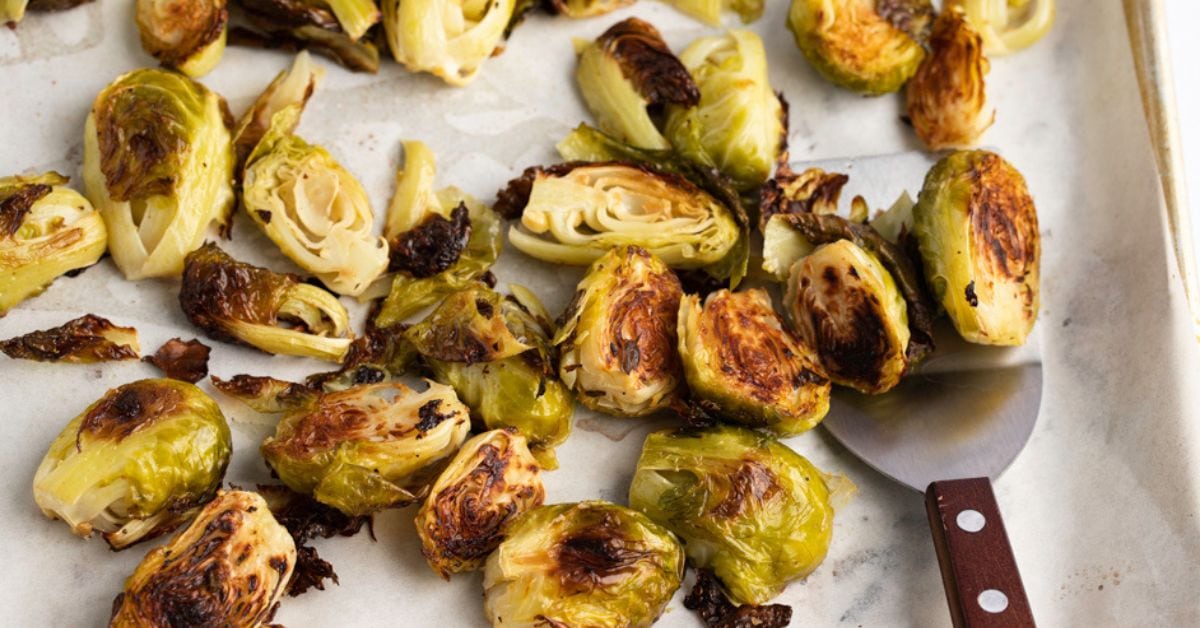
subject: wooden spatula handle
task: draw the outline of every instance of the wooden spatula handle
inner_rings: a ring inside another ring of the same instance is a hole
[[[932,482],[925,493],[927,509],[954,626],[958,628],[1033,628],[1035,624],[1014,557],[989,480],[985,478]]]

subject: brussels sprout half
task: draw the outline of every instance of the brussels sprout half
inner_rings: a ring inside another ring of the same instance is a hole
[[[166,379],[147,379],[114,388],[69,423],[51,445],[34,475],[33,492],[35,501],[46,516],[63,520],[76,535],[87,537],[98,530],[115,550],[166,532],[192,516],[198,507],[214,494],[222,479],[231,454],[231,432],[216,402],[192,384]]]
[[[930,51],[906,87],[906,103],[908,116],[917,135],[932,150],[972,146],[995,120],[995,109],[990,106],[986,94],[984,78],[989,69],[988,60],[983,55],[980,36],[957,11],[949,10],[941,13],[935,22],[929,42]]]
[[[721,418],[753,427],[764,427],[779,435],[792,435],[811,429],[823,419],[829,408],[830,382],[824,374],[816,352],[791,334],[774,311],[770,297],[765,290],[752,289],[736,293],[723,290],[709,294],[703,303],[697,295],[685,295],[680,304],[678,323],[679,352],[688,386],[693,395],[713,405]]]
[[[238,490],[222,491],[200,513],[193,522],[166,545],[151,550],[126,581],[122,592],[114,601],[110,628],[189,625],[254,627],[267,625],[292,576],[297,560],[296,544],[286,529],[276,521],[264,499],[256,493]]]
[[[676,322],[683,293],[678,278],[663,262],[645,249],[629,246],[615,248],[594,263],[578,285],[575,297],[562,315],[554,343],[559,355],[559,371],[562,381],[575,392],[580,402],[591,409],[616,415],[634,417],[647,415],[668,407],[678,400],[683,379],[677,348]]]
[[[142,47],[145,51],[163,64],[193,77],[200,77],[210,72],[221,59],[226,43],[226,33],[229,16],[226,0],[137,0],[135,7],[135,20],[139,30]]]
[[[420,393],[397,381],[353,387],[343,391],[320,395],[315,402],[281,418],[274,435],[265,440],[260,450],[270,467],[288,487],[354,517],[413,502],[436,471],[464,443],[470,430],[469,411],[447,386],[428,381],[428,388]]]
[[[982,35],[984,50],[988,55],[1003,55],[1013,53],[1031,45],[1048,33],[1054,22],[1056,0],[945,0],[945,11],[958,9],[963,11],[970,22]]]
[[[66,186],[68,179],[54,171],[34,177],[0,177],[0,316],[22,301],[39,293],[58,277],[72,270],[87,267],[97,262],[106,249],[107,230],[100,215],[86,198]]]
[[[242,116],[235,128],[233,138],[239,170],[244,166],[246,160],[270,128],[274,115],[289,106],[297,105],[301,111],[324,76],[325,69],[313,62],[307,51],[301,51],[288,69],[280,72]],[[291,121],[295,124],[299,122],[298,115]]]
[[[431,568],[446,580],[451,574],[481,569],[488,555],[500,544],[511,521],[527,510],[541,505],[544,498],[540,467],[528,449],[525,438],[512,428],[489,431],[474,437],[465,443],[433,485],[416,517],[416,528],[422,544],[422,552]]]
[[[960,151],[946,156],[929,171],[913,212],[914,228],[924,265],[925,276],[935,298],[946,310],[959,334],[970,342],[994,345],[1022,345],[1035,324],[1039,308],[1040,267],[1041,251],[1036,208],[1021,173],[995,152],[981,151]]]
[[[495,626],[610,626],[649,627],[661,614],[683,580],[684,556],[678,542],[667,530],[632,510],[600,500],[550,505],[528,511],[513,522],[504,541],[488,559],[484,575],[485,613]]]
[[[234,153],[224,115],[223,99],[181,73],[160,69],[138,69],[123,75],[99,93],[85,124],[83,175],[87,196],[105,219],[112,259],[128,280],[180,275],[186,255],[202,244],[210,223],[228,224],[234,199],[233,182]]]
[[[895,5],[930,5],[929,0],[919,0],[915,3],[878,0],[792,0],[788,16],[788,25],[800,50],[817,72],[832,83],[865,95],[876,95],[898,91],[916,71],[924,55],[921,43],[903,28],[911,25],[910,15],[929,11],[916,11],[910,6],[903,6],[904,10],[881,11]]]
[[[728,10],[736,12],[743,23],[750,23],[760,18],[764,10],[765,0],[664,0],[681,12],[712,26],[720,26],[722,12]]]
[[[762,604],[780,594],[789,582],[807,576],[823,562],[831,542],[833,513],[823,475],[811,462],[772,438],[743,428],[727,426],[698,430],[654,432],[647,437],[630,487],[629,504],[682,538],[687,555],[697,567],[712,569],[728,589],[733,600],[741,604]]]
[[[455,0],[382,0],[383,20],[389,45],[395,60],[412,72],[429,72],[451,85],[461,86],[468,84],[475,78],[483,62],[495,53],[507,31],[516,7],[515,0],[495,0],[491,2],[463,2]]]

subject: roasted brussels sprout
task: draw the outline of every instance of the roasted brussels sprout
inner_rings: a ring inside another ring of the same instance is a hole
[[[324,68],[314,63],[307,51],[301,51],[294,60],[290,68],[279,73],[245,113],[239,121],[233,135],[233,140],[239,167],[245,164],[246,159],[266,134],[276,113],[289,106],[298,106],[301,111],[324,76]],[[298,115],[293,122],[299,123]]]
[[[379,327],[369,318],[364,333],[353,341],[338,371],[313,374],[306,378],[305,384],[312,389],[330,392],[344,389],[361,384],[376,383],[398,378],[406,373],[420,355],[404,335],[406,326]]]
[[[152,355],[144,357],[142,361],[148,363],[162,371],[169,378],[195,384],[208,375],[208,361],[211,348],[194,339],[185,342],[180,338],[172,338],[165,343]]]
[[[369,198],[359,182],[322,147],[312,145],[291,133],[301,115],[299,105],[289,105],[274,115],[269,129],[247,159],[244,174],[242,204],[253,221],[296,264],[315,275],[332,290],[340,294],[356,296],[365,291],[387,267],[387,243],[373,233],[374,217]]]
[[[236,26],[230,33],[230,44],[297,51],[308,48],[331,58],[351,70],[375,73],[379,67],[379,51],[372,42],[360,37],[380,17],[375,3],[369,0],[232,0],[240,7],[250,23],[261,33]]]
[[[173,538],[167,545],[151,550],[125,582],[124,589],[114,601],[110,628],[166,627],[179,625],[256,627],[268,625],[296,565],[296,547],[287,530],[277,522],[263,498],[255,493],[240,490],[220,491],[187,528]]]
[[[994,345],[1022,345],[1035,324],[1039,306],[1040,264],[1040,237],[1035,205],[1021,174],[998,154],[982,151],[959,151],[942,159],[929,171],[914,210],[914,229],[924,263],[925,275],[934,297],[946,310],[960,335],[970,342]]]
[[[669,406],[678,399],[683,378],[677,349],[676,322],[683,294],[678,278],[662,261],[644,249],[630,246],[615,248],[592,264],[578,286],[575,297],[562,316],[554,344],[559,353],[561,380],[574,391],[582,404],[594,410],[629,417],[648,415]]]
[[[761,39],[751,31],[733,29],[724,35],[697,39],[679,56],[700,89],[700,100],[697,106],[668,105],[665,132],[675,149],[698,164],[715,167],[733,180],[740,190],[754,189],[767,180],[774,165],[786,142],[786,114],[783,104],[768,82],[766,53]]]
[[[661,614],[681,583],[684,565],[683,552],[673,535],[638,512],[602,500],[576,503],[546,505],[527,512],[511,524],[506,539],[488,559],[484,575],[485,612],[495,626],[602,626],[649,627]]]
[[[901,0],[792,0],[788,17],[788,25],[798,46],[815,70],[832,83],[865,95],[876,95],[898,91],[916,71],[924,56],[922,45],[906,27],[912,27],[910,17],[915,13],[928,12],[929,0]],[[902,10],[892,10],[894,5],[900,5]]]
[[[428,72],[455,86],[464,86],[474,79],[484,61],[493,55],[500,45],[515,11],[516,0],[496,0],[492,2],[462,2],[458,0],[382,0],[383,21],[391,51],[396,61],[412,72]]]
[[[485,274],[498,258],[502,246],[501,225],[495,212],[458,188],[450,187],[434,192],[433,186],[436,175],[436,162],[432,152],[422,141],[405,142],[405,166],[397,174],[397,187],[389,208],[383,234],[389,243],[390,270],[396,271],[387,297],[375,319],[377,325],[387,327],[398,323],[449,294],[466,287]]]
[[[765,0],[665,0],[680,11],[694,18],[713,26],[721,26],[721,11],[730,10],[736,12],[743,23],[750,23],[760,18],[764,10]]]
[[[637,18],[628,18],[609,28],[592,43],[585,46],[579,51],[576,79],[587,106],[596,118],[600,129],[636,147],[663,150],[671,147],[651,119],[649,108],[659,108],[669,103],[694,108],[700,101],[699,89],[684,65],[671,51],[654,26]]]
[[[64,273],[89,266],[97,262],[106,249],[107,232],[102,217],[82,195],[65,186],[69,179],[53,171],[36,177],[0,177],[0,316],[22,301],[42,291],[55,279]]]
[[[261,448],[264,458],[285,485],[353,517],[416,501],[421,490],[433,479],[433,474],[464,442],[470,430],[469,412],[449,387],[428,381],[428,389],[418,392],[397,381],[360,386],[319,396],[314,403],[282,417],[273,436],[266,438]]]
[[[979,30],[983,40],[984,50],[988,55],[1003,55],[1018,51],[1031,45],[1043,37],[1050,29],[1054,21],[1056,0],[946,0],[946,10],[961,9],[974,27]]]
[[[88,314],[54,328],[35,331],[21,336],[0,341],[0,351],[11,358],[50,362],[91,363],[95,362],[137,359],[140,349],[136,328],[117,326],[107,319],[92,314]]]
[[[831,540],[833,512],[823,474],[807,460],[773,438],[740,427],[726,426],[701,430],[657,431],[647,437],[630,487],[629,504],[682,538],[689,558],[699,567],[712,569],[725,585],[734,601],[743,604],[763,604],[782,592],[788,582],[809,575],[824,559]]]
[[[476,570],[482,567],[488,555],[500,544],[511,521],[524,512],[542,504],[544,493],[539,466],[528,449],[525,438],[510,428],[485,432],[466,442],[435,483],[416,517],[416,528],[422,544],[422,552],[432,569],[447,580],[451,574]]]
[[[942,11],[935,23],[929,41],[930,51],[906,87],[906,103],[908,117],[916,134],[932,150],[972,146],[994,121],[995,111],[987,100],[984,77],[990,66],[983,54],[980,36],[957,11]]]
[[[406,331],[406,337],[423,356],[441,361],[473,363],[494,361],[518,355],[535,347],[524,340],[526,331],[521,324],[526,321],[505,315],[501,308],[507,308],[499,294],[485,287],[462,290],[450,296],[426,318]],[[542,330],[533,330],[535,334]]]
[[[764,427],[779,435],[793,435],[810,429],[823,419],[829,408],[830,383],[823,371],[816,353],[785,329],[765,290],[752,289],[736,293],[723,290],[710,294],[702,303],[697,295],[684,296],[680,304],[678,323],[679,350],[688,386],[693,395],[715,406],[719,417],[752,427]]]
[[[234,199],[232,184],[234,155],[220,97],[184,75],[163,69],[138,69],[121,76],[98,94],[85,126],[83,174],[87,195],[105,219],[112,259],[128,279],[180,275],[186,254],[201,246],[210,223],[227,224]]]
[[[225,49],[228,18],[227,0],[136,0],[135,17],[143,49],[165,66],[174,68],[192,77],[199,77],[208,73],[217,65]]]
[[[192,384],[166,379],[147,379],[114,388],[69,423],[51,445],[36,472],[33,484],[34,499],[46,516],[63,520],[79,536],[88,537],[97,530],[115,550],[166,532],[192,516],[198,508],[214,494],[222,479],[231,454],[231,432],[216,402]]]
[[[320,390],[306,385],[268,377],[238,374],[228,380],[224,380],[214,375],[210,377],[214,388],[225,394],[235,398],[259,413],[274,414],[309,409],[316,404],[321,394]]]
[[[269,353],[304,356],[340,362],[350,346],[348,312],[336,297],[322,289],[303,282],[296,275],[275,273],[267,269],[236,261],[214,244],[210,243],[188,255],[180,293],[180,304],[189,321],[215,340],[249,345]]]
[[[548,0],[547,4],[550,11],[570,18],[588,18],[606,14],[621,8],[632,5],[636,0]]]

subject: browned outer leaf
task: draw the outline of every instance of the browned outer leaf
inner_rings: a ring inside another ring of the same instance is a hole
[[[138,359],[137,347],[128,344],[115,342],[109,338],[114,334],[119,338],[123,335],[132,335],[136,342],[136,330],[131,327],[118,327],[106,319],[92,314],[87,314],[55,328],[36,331],[0,342],[0,350],[11,358],[50,362],[59,361],[78,363]]]
[[[173,338],[160,347],[153,356],[145,356],[142,360],[160,369],[170,378],[188,382],[194,384],[208,375],[208,361],[211,349],[207,346],[195,339],[184,341],[179,338]]]
[[[164,417],[169,417],[183,400],[182,393],[177,389],[149,380],[141,380],[121,386],[107,394],[88,411],[80,424],[77,439],[86,433],[89,437],[119,441]]]
[[[699,104],[700,92],[691,75],[679,59],[672,53],[656,28],[649,23],[637,18],[628,18],[612,26],[595,41],[620,66],[623,76],[630,81],[638,92],[649,105],[678,104],[688,108]]]
[[[302,384],[275,379],[270,377],[239,374],[228,380],[224,380],[216,376],[210,378],[214,388],[225,394],[240,400],[260,412],[269,413],[280,413],[304,407],[319,399],[320,392]]]
[[[452,211],[449,220],[437,214],[431,215],[414,228],[398,235],[389,243],[389,271],[403,271],[416,278],[432,277],[448,269],[457,262],[468,242],[472,228],[466,205],[461,203]]]
[[[51,185],[41,184],[31,184],[17,187],[5,194],[0,194],[0,238],[7,238],[15,235],[23,223],[26,216],[36,202],[50,193],[52,189]]]
[[[684,600],[685,608],[695,611],[709,628],[784,628],[790,624],[793,609],[785,605],[775,604],[758,606],[749,604],[736,606],[726,597],[719,579],[709,569],[698,569],[696,583]]]
[[[235,260],[214,244],[210,243],[188,255],[186,259],[179,300],[183,311],[190,321],[210,337],[222,341],[241,344],[240,340],[226,330],[229,321],[268,325],[277,324],[277,310],[283,295],[289,287],[299,282],[299,278],[290,274],[282,274]]]
[[[297,547],[297,561],[292,578],[288,585],[288,595],[294,597],[304,593],[310,589],[324,590],[325,579],[338,585],[338,578],[331,564],[320,557],[315,548],[308,545],[309,541],[316,538],[328,539],[337,536],[352,536],[360,532],[364,525],[371,531],[372,515],[350,517],[335,509],[320,503],[308,496],[296,493],[284,486],[274,485],[259,485],[256,490],[267,502],[277,521],[289,531]]]

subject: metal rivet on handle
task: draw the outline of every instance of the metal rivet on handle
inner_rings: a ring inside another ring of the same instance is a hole
[[[981,592],[977,599],[979,605],[984,611],[995,614],[1000,613],[1008,608],[1008,599],[1006,595],[1000,591],[993,589],[988,589]]]
[[[982,513],[971,509],[967,509],[957,513],[956,522],[959,528],[967,532],[973,533],[978,532],[984,528],[986,520]]]

